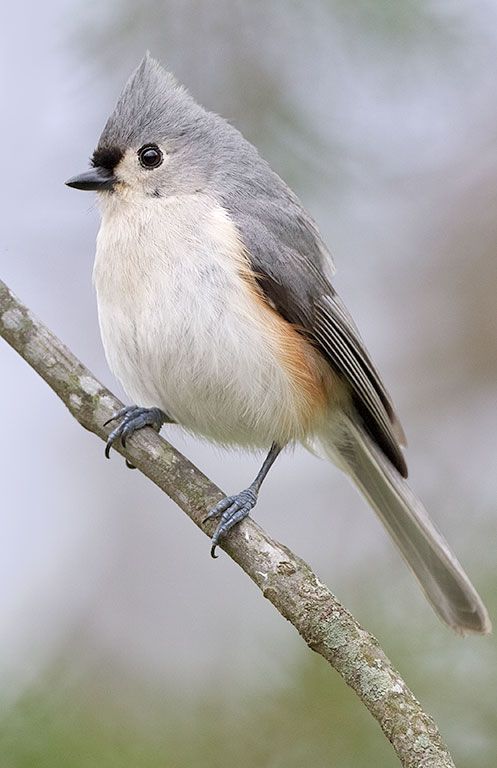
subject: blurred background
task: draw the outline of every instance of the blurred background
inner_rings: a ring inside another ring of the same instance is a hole
[[[253,0],[114,0],[107,2],[48,0],[41,4],[4,4],[1,14],[2,154],[0,276],[105,383],[126,399],[108,370],[100,342],[91,274],[98,217],[93,199],[64,187],[63,180],[84,169],[122,85],[147,48],[163,61],[205,106],[219,112],[240,128],[292,187],[315,217],[338,263],[337,287],[353,313],[396,401],[408,436],[411,481],[462,560],[497,621],[496,569],[497,439],[497,79],[497,4],[491,0],[367,0],[261,1]],[[49,389],[5,343],[0,348],[2,535],[0,547],[0,764],[6,768],[153,766],[338,766],[397,766],[397,760],[374,722],[333,671],[312,653],[226,555],[211,561],[208,541],[172,503],[138,472],[128,472],[118,455],[105,462],[102,443],[79,427]],[[460,639],[441,626],[374,515],[335,468],[301,450],[280,458],[265,484],[255,516],[266,529],[310,562],[320,576],[379,641],[427,709],[435,716],[458,764],[471,768],[493,765],[497,748],[497,642],[495,637]],[[229,493],[246,486],[261,457],[224,453],[167,427],[167,437]]]

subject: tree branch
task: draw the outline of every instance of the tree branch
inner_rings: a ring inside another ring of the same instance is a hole
[[[454,768],[454,764],[434,722],[425,712],[380,647],[376,639],[366,632],[317,577],[306,563],[281,544],[272,539],[250,518],[229,534],[222,547],[256,584],[262,593],[297,630],[310,648],[324,657],[356,693],[379,724],[405,768]],[[0,330],[3,337],[51,387],[82,426],[105,440],[109,431],[102,426],[122,405],[43,324],[15,298],[4,283],[0,280]],[[177,503],[196,525],[209,535],[215,523],[201,524],[206,511],[222,497],[222,492],[186,458],[148,427],[131,437],[125,449],[116,444],[115,448]]]

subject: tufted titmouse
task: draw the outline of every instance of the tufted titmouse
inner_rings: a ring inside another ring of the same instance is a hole
[[[388,529],[439,616],[456,631],[490,632],[491,626],[485,606],[452,552],[405,481],[404,435],[391,400],[350,315],[331,284],[333,261],[314,223],[297,198],[237,130],[220,117],[203,109],[159,64],[147,55],[126,85],[104,129],[92,158],[92,169],[67,181],[68,186],[98,192],[103,220],[98,234],[94,274],[101,332],[108,363],[136,404],[116,414],[117,425],[108,439],[106,454],[117,439],[123,440],[139,428],[173,422],[218,444],[270,450],[259,473],[247,490],[223,500],[210,511],[207,518],[221,518],[212,540],[212,555],[219,540],[254,507],[261,484],[282,447],[298,442],[324,453],[351,477]]]

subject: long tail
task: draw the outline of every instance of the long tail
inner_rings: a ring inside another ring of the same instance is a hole
[[[485,634],[491,632],[491,623],[486,608],[462,567],[441,535],[434,526],[423,506],[394,467],[381,453],[363,430],[344,414],[333,418],[326,433],[320,435],[319,441],[328,457],[348,474],[375,510],[398,546],[405,559],[419,581],[429,601],[440,618],[459,633],[473,632]]]

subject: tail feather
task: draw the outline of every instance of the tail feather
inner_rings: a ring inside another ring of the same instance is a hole
[[[325,453],[349,475],[375,510],[396,543],[405,559],[419,581],[429,601],[440,618],[459,633],[473,632],[485,634],[491,632],[491,624],[486,608],[462,567],[444,539],[434,526],[423,506],[391,463],[386,459],[361,427],[343,415],[331,423],[329,431],[320,440]]]

